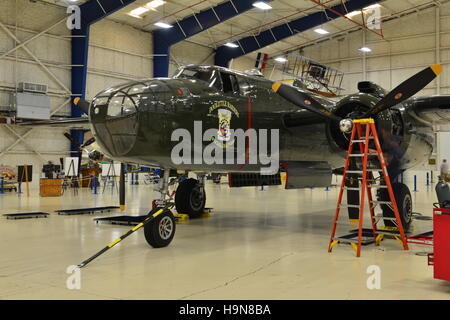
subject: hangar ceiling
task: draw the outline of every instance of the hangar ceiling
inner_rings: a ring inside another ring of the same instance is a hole
[[[211,48],[216,48],[227,43],[252,35],[257,35],[264,30],[301,17],[306,16],[325,9],[310,0],[274,0],[269,2],[272,7],[271,11],[255,8],[222,23],[190,38],[189,41]],[[142,7],[152,0],[136,0],[135,2],[111,15],[107,19],[127,24],[139,29],[151,32],[157,28],[154,23],[161,21],[172,24],[186,17],[212,7],[225,0],[165,0],[164,4],[145,12],[138,17],[131,16],[130,11]],[[330,34],[321,35],[312,30],[308,30],[266,47],[264,51],[270,55],[277,54],[326,39],[335,35],[347,32],[358,27],[355,23],[343,18],[339,18],[331,21],[324,21],[323,27]],[[412,12],[428,7],[438,5],[446,0],[385,0],[380,1],[382,18],[398,17],[405,13]],[[68,5],[65,3],[73,1],[81,4],[87,0],[40,0],[46,2],[58,5]],[[347,1],[335,0],[320,0],[327,6],[335,6]],[[350,17],[357,23],[362,23],[361,14]]]

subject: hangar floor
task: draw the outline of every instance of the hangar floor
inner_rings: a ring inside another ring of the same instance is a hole
[[[191,221],[178,225],[175,239],[169,247],[162,249],[151,249],[145,241],[143,232],[136,233],[93,262],[81,271],[81,290],[66,289],[66,268],[85,259],[128,230],[128,227],[93,223],[93,217],[108,214],[73,216],[58,216],[52,210],[117,204],[117,194],[107,190],[103,195],[94,195],[85,189],[75,197],[71,191],[59,198],[39,198],[36,190],[30,198],[13,194],[0,195],[0,213],[42,211],[52,213],[48,219],[7,220],[0,218],[0,299],[446,299],[450,298],[450,283],[433,279],[432,267],[427,266],[426,257],[415,254],[428,250],[421,246],[412,246],[410,252],[404,252],[395,240],[383,240],[381,247],[363,247],[361,259],[355,258],[353,250],[347,245],[337,245],[331,255],[326,249],[339,188],[333,188],[328,192],[323,189],[285,191],[278,187],[271,187],[261,192],[259,188],[229,189],[226,184],[216,185],[207,183],[207,206],[215,208],[211,217]],[[145,212],[150,203],[151,185],[127,186],[128,214],[137,215]],[[435,196],[433,188],[423,186],[413,195],[416,211],[430,216]],[[369,275],[365,272],[370,265],[378,265],[381,269],[381,290],[369,290],[365,284]],[[417,221],[417,231],[431,229],[431,221]]]

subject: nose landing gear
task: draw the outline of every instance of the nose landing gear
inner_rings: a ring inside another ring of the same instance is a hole
[[[154,201],[155,205],[151,213],[165,207],[172,208],[175,206],[178,213],[186,214],[191,218],[199,218],[205,212],[206,194],[204,188],[204,176],[199,176],[198,180],[190,178],[180,182],[176,190],[175,195],[169,193],[169,187],[177,182],[177,179],[170,180],[170,170],[164,170],[164,176],[161,180],[157,191],[161,193],[160,199]],[[176,229],[175,218],[170,209],[166,209],[163,214],[144,226],[145,237],[148,244],[154,248],[159,248],[168,246],[173,239]]]
[[[176,203],[173,203],[173,195],[169,194],[169,187],[176,182],[176,178],[170,181],[170,169],[165,169],[163,178],[160,181],[157,191],[161,194],[161,198],[155,201],[155,206],[149,214],[150,215],[164,207],[164,212],[150,222],[144,225],[144,233],[147,243],[154,248],[160,248],[168,246],[174,238],[176,227],[175,218],[170,209],[174,207]]]

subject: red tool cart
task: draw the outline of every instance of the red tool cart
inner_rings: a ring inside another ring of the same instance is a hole
[[[434,242],[434,252],[432,258],[432,263],[434,267],[434,278],[444,280],[450,281],[450,209],[435,208],[433,211],[433,216]]]

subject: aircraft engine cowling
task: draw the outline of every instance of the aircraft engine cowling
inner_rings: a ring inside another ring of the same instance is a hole
[[[431,155],[434,143],[434,135],[431,127],[425,126],[409,115],[410,102],[405,103],[388,109],[380,113],[374,118],[378,134],[382,148],[389,149],[393,144],[397,154],[401,155],[401,164],[404,169],[409,169],[421,163]],[[359,118],[369,109],[378,102],[380,98],[372,94],[358,93],[347,97],[338,102],[335,109],[334,114],[345,119],[347,118],[354,119]],[[327,128],[327,135],[331,148],[335,151],[339,151],[344,152],[348,150],[350,137],[350,133],[343,133],[340,129],[338,123],[330,122]],[[416,129],[420,126],[420,130]]]
[[[380,100],[372,94],[360,93],[348,96],[337,103],[334,114],[344,119],[355,119],[360,118],[372,107]],[[403,135],[404,131],[401,119],[401,114],[394,109],[389,109],[379,114],[375,117],[375,121],[380,140],[388,134]],[[351,132],[347,133],[343,133],[340,128],[338,123],[331,121],[327,129],[327,136],[330,142],[330,145],[336,150],[348,150]]]

